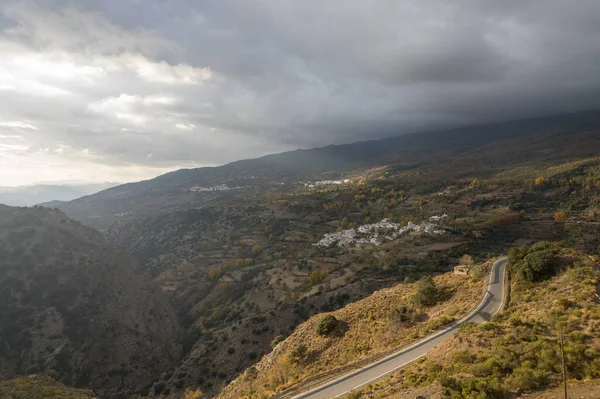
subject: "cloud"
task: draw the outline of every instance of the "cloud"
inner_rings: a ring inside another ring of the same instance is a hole
[[[176,128],[182,130],[194,130],[196,127],[196,125],[192,124],[179,123],[175,125]]]
[[[0,122],[0,128],[7,128],[24,129],[39,130],[35,125],[30,122],[26,121],[7,121],[5,122]]]
[[[5,0],[0,5],[0,146],[4,170],[33,170],[46,162],[45,179],[64,180],[69,167],[81,170],[77,178],[99,179],[96,170],[105,170],[111,181],[123,171],[123,181],[182,166],[213,165],[284,150],[383,137],[408,132],[600,107],[600,2],[584,0],[575,3],[558,0],[423,2],[402,1],[334,0],[319,2],[262,0],[146,1]],[[25,177],[0,176],[0,184],[21,183]]]

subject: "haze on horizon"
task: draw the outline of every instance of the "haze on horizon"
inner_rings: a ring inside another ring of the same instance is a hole
[[[3,0],[0,4],[0,187],[59,181],[133,181],[149,178],[177,168],[219,164],[286,150],[384,137],[407,132],[600,108],[600,1],[584,0],[573,2],[553,0],[456,2],[373,1],[368,0],[315,2],[267,0],[197,1],[84,0]]]

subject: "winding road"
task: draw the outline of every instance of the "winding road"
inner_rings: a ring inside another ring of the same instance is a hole
[[[504,278],[507,259],[503,257],[496,261],[492,266],[487,290],[482,300],[476,309],[451,326],[419,341],[408,347],[403,348],[385,358],[303,393],[295,396],[291,399],[328,399],[341,397],[353,390],[359,389],[384,377],[396,370],[428,354],[435,346],[451,337],[461,325],[467,322],[482,323],[487,321],[501,309],[504,299]]]

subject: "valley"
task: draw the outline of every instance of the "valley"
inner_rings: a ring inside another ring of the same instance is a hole
[[[179,398],[183,397],[264,398],[282,394],[300,382],[369,361],[451,325],[480,302],[492,261],[516,248],[542,241],[559,242],[579,253],[597,256],[600,244],[600,113],[585,113],[403,136],[390,139],[279,154],[218,167],[176,171],[144,182],[118,186],[87,197],[55,205],[59,209],[5,207],[6,232],[4,250],[16,257],[5,268],[28,261],[49,265],[32,271],[55,283],[35,288],[45,299],[32,305],[24,299],[33,288],[7,294],[17,309],[31,309],[34,316],[21,327],[33,331],[31,344],[32,352],[25,360],[9,350],[0,360],[3,379],[56,370],[54,377],[70,386],[93,389],[100,398]],[[114,331],[98,342],[104,349],[92,348],[85,338],[82,346],[40,315],[60,320],[76,308],[48,301],[53,292],[64,292],[66,297],[87,298],[77,308],[94,316],[81,326],[81,335],[94,331]],[[89,365],[83,360],[71,369],[58,369],[40,348],[49,345],[48,354],[54,354],[66,339],[70,360],[101,349],[105,363]],[[443,294],[432,306],[414,306],[411,301],[423,278],[430,276]],[[333,314],[348,326],[343,336],[330,338],[314,337],[315,326],[324,314]],[[402,369],[372,387],[376,395],[422,387],[398,382]],[[73,287],[57,277],[97,261],[78,253],[80,247],[93,252],[107,266],[84,269]],[[22,237],[61,237],[37,249]],[[467,265],[470,275],[465,277],[451,273],[455,265]],[[14,274],[16,279],[32,279],[31,275]],[[557,384],[553,376],[543,386]],[[437,356],[437,347],[424,359]],[[62,253],[72,253],[59,264]],[[100,297],[95,287],[104,287]],[[454,336],[449,342],[459,348]]]

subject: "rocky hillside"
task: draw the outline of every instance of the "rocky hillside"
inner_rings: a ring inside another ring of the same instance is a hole
[[[0,342],[0,376],[5,379],[41,371],[49,372],[69,385],[93,388],[101,397],[127,398],[152,383],[162,370],[170,367],[180,357],[180,349],[177,343],[179,326],[170,305],[151,286],[147,280],[134,273],[135,263],[132,258],[109,248],[101,234],[68,218],[59,211],[42,208],[19,208],[0,206]]]
[[[316,313],[336,310],[377,290],[433,273],[445,272],[467,253],[481,261],[505,252],[512,246],[530,242],[534,239],[563,240],[584,251],[595,251],[600,243],[597,231],[600,218],[600,159],[591,158],[553,164],[506,167],[487,177],[458,177],[442,181],[423,179],[429,168],[398,172],[389,175],[377,174],[345,184],[303,188],[287,193],[270,194],[257,199],[135,217],[116,224],[106,233],[110,244],[135,255],[141,269],[152,274],[155,284],[166,293],[187,329],[185,357],[176,369],[165,371],[152,391],[175,396],[187,389],[200,389],[207,395],[212,395],[271,350],[270,342],[279,335],[288,336],[297,325]],[[396,235],[410,224],[424,227]],[[425,227],[432,225],[429,235]]]
[[[598,133],[600,126],[600,111],[572,114],[442,131],[414,134],[379,140],[282,153],[255,159],[239,161],[219,167],[181,170],[166,174],[151,180],[118,186],[96,194],[58,205],[58,207],[72,217],[94,227],[105,229],[117,220],[135,215],[194,208],[207,205],[259,197],[266,192],[287,192],[307,180],[340,179],[355,172],[383,166],[392,171],[406,171],[425,167],[429,179],[439,179],[451,172],[478,174],[511,164],[530,164],[534,162],[554,162],[559,159],[596,156],[600,148]]]
[[[477,266],[474,277],[445,274],[437,277],[428,285],[428,279],[412,284],[401,284],[391,288],[378,291],[366,298],[351,304],[335,312],[316,315],[298,327],[289,337],[277,344],[271,352],[224,389],[219,398],[228,399],[268,397],[285,389],[302,384],[304,380],[333,375],[337,372],[359,366],[362,361],[369,361],[398,347],[409,344],[458,319],[477,305],[483,294],[487,274],[491,263]],[[333,321],[330,328],[327,320]]]
[[[21,377],[6,381],[0,381],[0,398],[3,399],[97,399],[90,390],[77,389],[68,387],[61,383],[56,381],[45,375],[30,375],[32,376]]]
[[[600,287],[600,259],[580,252],[559,243],[540,242],[534,245],[512,249],[509,259],[509,270],[511,278],[510,299],[504,312],[496,316],[491,322],[479,325],[464,325],[458,334],[436,348],[424,359],[363,390],[349,394],[347,398],[389,398],[422,396],[428,398],[454,397],[459,398],[482,398],[528,397],[543,398],[562,397],[562,389],[550,389],[560,386],[562,379],[559,334],[563,332],[567,377],[571,388],[570,397],[597,398],[600,379],[600,301],[596,295]],[[548,394],[541,394],[546,389]]]

